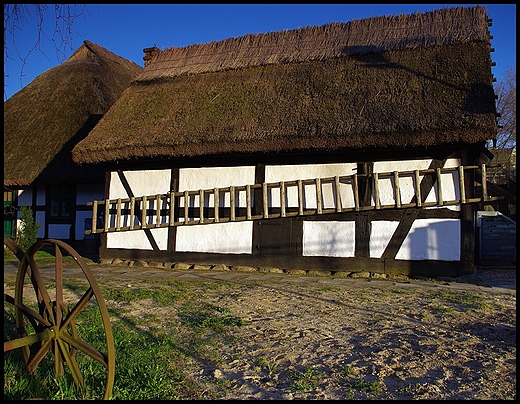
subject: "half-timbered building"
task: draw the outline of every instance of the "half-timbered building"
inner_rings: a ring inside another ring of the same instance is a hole
[[[89,41],[85,42],[63,63],[39,75],[30,83],[4,102],[4,233],[16,239],[16,231],[19,226],[19,207],[24,206],[31,207],[39,227],[38,238],[57,238],[79,248],[88,247],[97,255],[95,240],[84,231],[90,227],[91,213],[87,203],[95,199],[104,197],[105,168],[101,165],[80,165],[72,161],[71,149],[85,137],[143,67],[118,56],[100,46]]]
[[[475,213],[481,200],[489,198],[482,177],[490,157],[485,144],[496,136],[496,115],[488,15],[484,6],[447,8],[425,13],[379,17],[227,39],[222,41],[161,50],[145,48],[145,67],[85,139],[72,149],[74,162],[85,164],[109,164],[104,198],[92,201],[94,233],[102,233],[101,258],[294,269],[437,276],[471,274],[475,261]]]

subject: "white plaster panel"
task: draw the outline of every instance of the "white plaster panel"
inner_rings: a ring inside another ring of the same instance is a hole
[[[374,171],[379,173],[384,172],[418,170],[428,169],[431,163],[431,159],[425,159],[421,160],[410,160],[396,161],[374,162]],[[460,198],[458,190],[458,172],[441,174],[443,200],[455,200]],[[380,178],[378,184],[381,205],[395,205],[394,184],[393,176],[386,178]],[[415,194],[414,174],[399,177],[399,188],[402,204],[410,203]],[[426,198],[426,202],[437,202],[437,187],[436,183]],[[460,163],[460,159],[448,159],[443,168],[457,167]],[[452,205],[447,208],[454,210],[460,210],[460,206],[456,205]],[[419,179],[422,180],[423,176],[422,174]],[[436,209],[439,207],[431,207],[430,208]],[[374,200],[374,194],[371,199]]]
[[[92,212],[90,211],[78,211],[76,212],[75,239],[78,240],[83,240],[85,237],[85,219],[91,219],[92,217]]]
[[[35,214],[35,221],[40,225],[37,233],[37,237],[42,239],[45,235],[45,212],[43,211],[36,211]]]
[[[165,169],[163,170],[150,170],[124,171],[124,175],[132,192],[135,197],[147,196],[161,194],[165,194],[170,191],[171,169]],[[127,235],[112,237],[113,248],[126,248],[153,249],[143,230],[136,230],[117,234],[129,233]],[[129,197],[116,171],[110,174],[110,184],[109,195],[110,199],[125,198]],[[167,228],[152,229],[152,234],[156,235],[155,239],[160,249],[166,249],[168,241],[168,235]],[[127,226],[130,219],[128,215],[123,215],[121,219],[121,226]],[[116,215],[110,215],[110,226],[115,227]],[[156,201],[151,199],[148,203],[148,208],[154,209]],[[155,216],[147,216],[148,224],[155,220]],[[135,217],[136,225],[139,223]],[[156,230],[163,230],[161,233]]]
[[[124,171],[124,175],[135,197],[140,197],[146,195],[165,194],[170,191],[171,169],[164,169],[162,170],[150,170]],[[125,198],[129,197],[121,182],[117,172],[112,172],[111,175],[109,194],[109,199]]]
[[[45,197],[45,186],[38,186],[37,189],[36,201],[36,205],[40,206],[44,206],[46,202]]]
[[[112,232],[107,233],[107,248],[131,249],[146,250],[152,250],[153,248],[145,233],[141,229],[136,231]],[[168,232],[168,228],[156,228],[154,229],[150,229],[152,235],[160,250],[167,250]]]
[[[245,222],[232,222],[217,224],[181,226],[177,228],[176,249],[177,252],[195,252],[218,253],[245,254],[252,254],[252,231],[253,221]]]
[[[76,204],[81,205],[85,205],[89,202],[96,200],[100,200],[104,199],[104,184],[78,184],[77,187]]]
[[[409,233],[397,254],[395,259],[412,260],[437,260],[456,261],[460,260],[460,249],[461,245],[460,236],[460,221],[457,219],[416,219]]]
[[[355,253],[355,222],[313,221],[303,221],[303,256],[320,256],[343,257],[354,257]]]
[[[431,159],[427,159],[423,160],[411,160],[395,161],[375,162],[374,165],[373,171],[378,173],[398,171],[421,170],[427,169],[431,163]],[[395,205],[394,185],[394,181],[393,177],[384,177],[379,178],[378,185],[380,200],[380,205]],[[399,178],[399,186],[401,201],[402,204],[410,203],[415,194],[414,182],[414,178],[413,174],[409,176]],[[374,200],[374,195],[372,195],[372,200]],[[421,181],[423,176],[420,176]]]
[[[357,163],[345,163],[343,164],[320,164],[298,165],[270,165],[265,167],[265,182],[270,183],[285,181],[291,181],[301,179],[307,179],[322,178],[338,176],[349,176],[356,173]],[[344,208],[354,206],[354,201],[351,181],[340,181],[340,189],[341,203]],[[322,183],[322,208],[331,208],[335,207],[335,195],[333,183]],[[317,208],[316,199],[316,188],[314,184],[304,185],[304,208],[309,209]],[[298,207],[298,189],[295,184],[294,186],[287,186],[286,193],[287,206],[292,207]],[[281,207],[279,188],[271,188],[268,197],[268,205],[272,207]]]
[[[380,258],[385,250],[393,234],[399,223],[398,221],[371,221],[371,231],[369,245],[371,258]]]
[[[214,188],[225,188],[231,186],[243,186],[249,184],[254,184],[255,178],[255,166],[239,166],[237,167],[213,167],[191,168],[184,168],[179,170],[179,191],[192,190],[198,190],[200,189],[213,191]],[[235,198],[236,204],[241,207],[246,207],[246,195],[245,190],[236,193]],[[222,192],[219,199],[219,206],[230,206],[230,197],[229,192]],[[214,197],[213,193],[208,192],[205,196],[204,206],[214,206]],[[199,196],[196,195],[190,198],[189,205],[199,207]],[[183,198],[181,198],[179,203],[184,204]]]
[[[456,200],[460,199],[460,194],[458,184],[459,180],[459,176],[458,171],[455,171],[451,173],[445,173],[441,174],[441,178],[442,188],[441,186],[443,201]],[[430,192],[426,198],[426,202],[433,202],[437,201],[437,194],[438,192],[436,184]],[[460,159],[448,159],[444,166],[445,168],[458,167],[460,164]],[[446,207],[452,210],[460,211],[460,205],[450,205]],[[435,209],[437,207],[428,207],[431,209]]]
[[[18,206],[28,206],[32,207],[32,191],[29,189],[22,189],[24,190],[19,190],[18,195]]]
[[[61,239],[68,239],[70,236],[70,231],[71,225],[69,224],[50,224],[48,227],[48,237],[50,238]]]

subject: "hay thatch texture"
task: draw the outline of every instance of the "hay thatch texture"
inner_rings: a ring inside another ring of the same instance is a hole
[[[426,13],[376,18],[230,39],[219,42],[161,51],[141,73],[86,139],[77,145],[73,151],[75,162],[102,162],[138,158],[154,158],[264,152],[382,148],[422,147],[442,144],[475,143],[487,140],[496,132],[494,93],[492,86],[489,31],[485,7],[456,7]]]
[[[142,69],[141,67],[108,51],[102,47],[85,40],[72,56],[62,64],[43,73],[37,77],[28,85],[4,102],[4,186],[24,186],[37,182],[73,180],[80,176],[87,178],[94,176],[94,172],[86,167],[80,167],[72,161],[71,151],[73,146],[86,135]]]

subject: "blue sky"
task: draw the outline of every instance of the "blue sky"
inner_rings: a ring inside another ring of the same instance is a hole
[[[143,66],[143,49],[155,45],[161,49],[204,43],[250,34],[292,29],[335,22],[344,22],[371,17],[414,13],[455,6],[473,6],[474,4],[264,4],[121,4],[86,4],[82,15],[74,20],[72,27],[72,41],[69,47],[63,48],[64,54],[57,54],[55,41],[43,35],[38,48],[30,54],[24,66],[18,58],[16,52],[23,56],[36,44],[36,16],[28,17],[15,32],[15,44],[8,35],[5,45],[9,56],[4,55],[4,97],[4,101],[32,81],[39,75],[64,61],[87,39],[120,56]],[[504,76],[504,72],[516,64],[516,4],[484,4],[493,23],[489,30],[493,37],[491,44],[495,51],[491,55],[496,65],[491,70],[499,82]],[[44,20],[43,32],[49,36],[53,34],[55,21],[53,5],[49,4]]]

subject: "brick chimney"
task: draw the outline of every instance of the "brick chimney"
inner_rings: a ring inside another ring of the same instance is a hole
[[[144,67],[147,67],[148,65],[155,56],[159,53],[159,49],[157,48],[155,44],[154,45],[153,47],[143,49],[143,51],[145,55],[143,58],[144,62]]]

